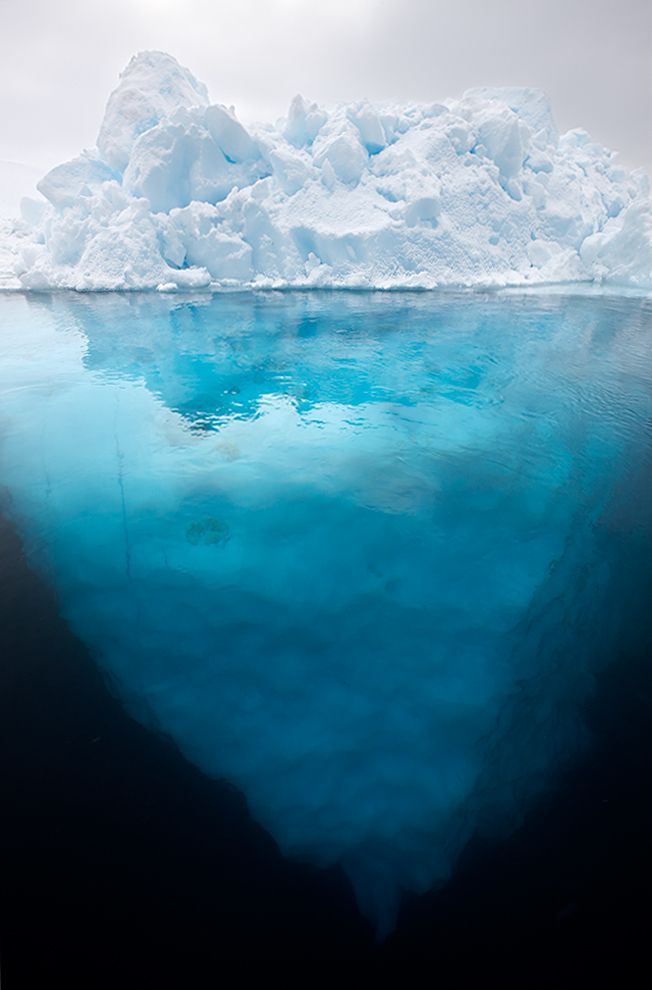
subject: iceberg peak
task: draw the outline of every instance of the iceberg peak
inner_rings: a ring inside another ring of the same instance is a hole
[[[160,51],[144,51],[134,56],[120,75],[119,84],[109,97],[97,141],[98,150],[106,162],[116,171],[123,172],[127,166],[132,149],[139,136],[178,109],[207,105],[209,101],[208,92],[204,84],[198,81],[190,71],[179,64],[173,56]]]

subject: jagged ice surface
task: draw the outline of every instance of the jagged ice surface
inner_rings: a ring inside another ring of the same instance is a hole
[[[109,100],[95,149],[50,171],[38,186],[46,201],[24,200],[22,221],[14,226],[4,281],[30,289],[65,287],[81,290],[155,288],[170,290],[222,286],[432,287],[440,284],[487,285],[596,280],[652,288],[652,215],[646,179],[641,172],[629,173],[581,130],[558,135],[547,100],[540,91],[528,89],[477,89],[441,104],[374,107],[364,101],[327,110],[296,96],[284,121],[245,129],[232,110],[210,102],[206,88],[168,54],[147,51],[132,58]]]

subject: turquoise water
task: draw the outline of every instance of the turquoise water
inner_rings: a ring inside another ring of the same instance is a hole
[[[591,746],[583,711],[602,669],[647,621],[652,541],[652,310],[647,300],[507,294],[321,294],[228,295],[192,300],[145,295],[6,297],[0,299],[0,479],[33,564],[52,582],[65,619],[91,650],[113,690],[137,719],[171,737],[192,763],[242,789],[252,813],[289,856],[321,865],[340,864],[351,879],[361,908],[383,934],[392,927],[402,891],[425,891],[447,879],[472,834],[508,834],[539,795]]]

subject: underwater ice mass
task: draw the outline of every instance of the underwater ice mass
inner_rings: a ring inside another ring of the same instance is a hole
[[[3,297],[0,375],[0,472],[30,560],[54,585],[63,615],[100,663],[112,688],[136,718],[171,737],[191,762],[242,789],[255,819],[271,833],[285,854],[321,865],[339,864],[350,877],[361,907],[382,935],[391,929],[403,891],[422,892],[446,880],[470,836],[509,834],[538,796],[588,743],[583,707],[601,667],[627,637],[640,566],[642,533],[650,544],[652,373],[649,300],[587,296],[296,293],[292,294],[219,294],[196,299],[150,295]],[[110,150],[114,167],[124,163],[124,143]]]
[[[326,109],[298,96],[278,124],[243,127],[233,109],[211,103],[205,86],[167,54],[146,51],[131,59],[108,103],[95,148],[53,169],[37,185],[44,199],[23,199],[22,220],[3,225],[0,235],[0,285],[33,289],[62,287],[80,290],[157,288],[170,291],[216,287],[433,287],[439,285],[489,285],[589,281],[652,288],[652,210],[647,179],[640,170],[630,173],[580,129],[559,136],[545,94],[533,89],[476,89],[444,103],[374,106],[365,101]]]
[[[477,89],[439,104],[374,107],[364,102],[327,109],[298,97],[278,124],[246,127],[168,54],[147,51],[131,59],[108,103],[95,148],[52,170],[38,184],[42,199],[22,199],[22,216],[0,230],[0,288],[40,291],[0,297],[0,475],[31,561],[55,587],[62,612],[135,718],[170,736],[192,763],[241,789],[253,814],[288,856],[343,869],[380,936],[392,929],[403,892],[424,892],[447,879],[470,837],[507,835],[589,742],[584,710],[596,677],[626,639],[643,582],[635,576],[650,553],[652,211],[646,177],[624,169],[581,130],[559,136],[547,100],[535,89]],[[417,288],[539,285],[554,282],[591,282],[645,290],[631,296],[494,293],[275,293],[275,288]],[[159,289],[159,294],[48,295],[57,290]],[[262,290],[256,293],[199,292],[226,288]]]

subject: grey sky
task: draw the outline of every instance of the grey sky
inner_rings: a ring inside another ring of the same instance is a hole
[[[47,167],[94,144],[106,99],[120,71],[134,52],[148,48],[168,50],[207,84],[213,100],[235,105],[243,120],[282,116],[295,92],[325,103],[354,98],[434,100],[457,95],[474,84],[536,85],[548,90],[561,129],[582,126],[596,139],[617,150],[627,165],[644,165],[652,173],[652,0],[321,0],[0,0],[0,159],[29,162]]]

